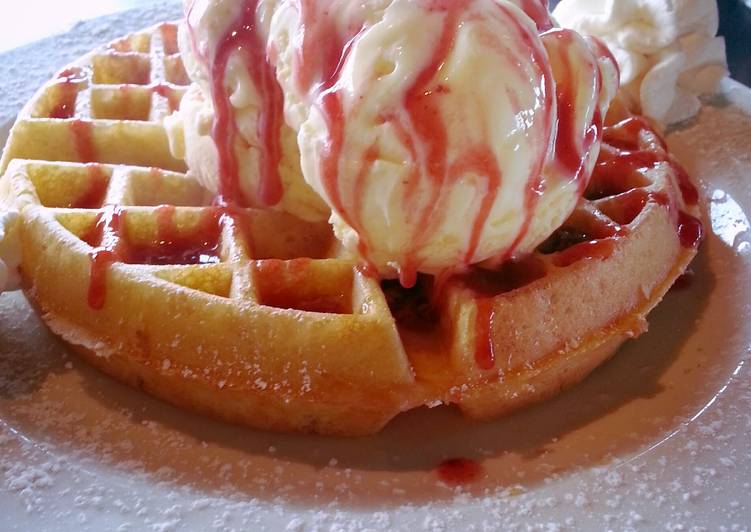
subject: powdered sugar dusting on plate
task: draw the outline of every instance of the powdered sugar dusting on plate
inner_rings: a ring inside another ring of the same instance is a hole
[[[746,435],[751,429],[751,361],[751,267],[742,243],[750,236],[741,229],[730,242],[716,231],[709,239],[694,266],[696,277],[690,289],[672,293],[651,317],[651,332],[629,345],[581,386],[549,403],[505,420],[473,424],[446,407],[427,409],[400,416],[377,436],[352,440],[270,434],[226,425],[185,413],[117,384],[81,363],[47,333],[20,294],[0,295],[0,512],[13,530],[288,530],[293,531],[426,530],[575,530],[584,529],[654,530],[749,529],[751,461]],[[714,190],[722,190],[736,204],[735,219],[751,211],[750,186],[737,176],[751,173],[746,144],[731,136],[751,133],[751,116],[725,103],[707,108],[697,123],[672,135],[678,153],[702,155],[686,164],[699,176],[711,211]],[[78,32],[17,52],[10,63],[18,79],[3,87],[15,103],[4,102],[1,115],[11,117],[39,83],[66,61],[123,32],[177,16],[175,5],[106,18],[79,26]],[[444,485],[434,469],[450,458],[467,458],[482,465],[480,478],[466,485]],[[751,92],[733,86],[744,98],[751,102]],[[720,123],[731,124],[716,134]]]

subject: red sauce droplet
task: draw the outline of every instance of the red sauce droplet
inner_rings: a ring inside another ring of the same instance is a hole
[[[412,263],[408,265],[402,266],[399,270],[399,280],[401,285],[405,288],[409,289],[414,287],[416,283],[418,278],[418,274],[416,268]]]
[[[238,160],[235,150],[236,141],[239,133],[234,112],[225,83],[230,55],[238,53],[245,59],[245,66],[260,96],[257,132],[260,142],[259,182],[257,195],[261,203],[266,206],[274,206],[282,200],[283,188],[279,167],[282,157],[281,135],[283,124],[283,94],[275,76],[275,69],[268,60],[265,43],[257,19],[258,0],[248,0],[239,17],[231,24],[221,40],[216,52],[207,65],[211,79],[211,90],[215,112],[212,135],[218,151],[221,203],[246,205],[247,201],[241,192]]]
[[[101,207],[104,201],[109,182],[109,178],[103,167],[97,164],[87,164],[87,168],[89,176],[89,186],[87,190],[68,207],[72,208],[83,209],[95,209]]]
[[[703,237],[703,226],[700,220],[685,212],[681,211],[678,216],[678,232],[681,244],[685,248],[697,248]]]
[[[119,206],[109,206],[99,214],[97,220],[89,234],[83,236],[83,240],[90,244],[94,249],[90,254],[91,263],[90,270],[90,283],[88,297],[89,306],[97,311],[103,308],[106,300],[106,284],[108,271],[111,264],[122,260],[128,255],[127,243],[123,237],[125,213]]]
[[[453,458],[445,460],[438,465],[436,472],[440,480],[449,485],[457,485],[468,484],[479,480],[483,473],[483,469],[482,465],[473,460],[465,458]]]

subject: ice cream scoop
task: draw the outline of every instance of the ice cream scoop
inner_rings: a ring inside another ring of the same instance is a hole
[[[221,132],[223,119],[217,94],[231,103],[237,92],[253,94],[267,126],[278,120],[278,98],[282,94],[285,126],[296,132],[302,176],[332,210],[332,223],[345,246],[386,276],[399,276],[406,286],[413,284],[418,272],[435,273],[493,259],[502,260],[530,252],[567,218],[582,194],[598,154],[602,119],[618,85],[616,63],[603,44],[569,30],[553,29],[543,0],[374,0],[356,3],[343,0],[199,1],[188,5],[186,54],[198,58],[188,71],[211,90],[215,103],[214,132]],[[250,80],[245,89],[225,87],[230,78]],[[267,139],[267,152],[273,154],[278,137]],[[263,54],[246,52],[250,43],[256,43]],[[213,135],[221,155],[224,135]]]
[[[329,208],[304,180],[300,167],[296,133],[285,124],[283,102],[280,88],[274,76],[274,69],[267,61],[261,36],[246,30],[245,40],[233,38],[233,25],[241,23],[245,5],[240,1],[206,1],[186,2],[186,23],[180,27],[179,42],[184,64],[193,84],[183,99],[179,111],[164,121],[173,154],[186,161],[192,175],[218,196],[219,202],[280,210],[310,221],[325,220],[330,214]]]

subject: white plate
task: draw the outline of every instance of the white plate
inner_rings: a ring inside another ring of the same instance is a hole
[[[451,409],[422,410],[402,415],[377,436],[352,440],[270,434],[233,427],[187,414],[120,385],[78,362],[45,330],[20,294],[0,295],[0,529],[5,530],[505,530],[617,529],[746,530],[751,522],[751,450],[747,442],[751,421],[751,382],[748,364],[751,347],[751,194],[751,90],[728,81],[725,97],[705,106],[699,120],[671,134],[671,146],[700,182],[712,226],[694,266],[696,279],[688,289],[671,292],[650,318],[651,332],[625,346],[616,357],[579,386],[555,400],[509,418],[487,423],[469,423]],[[14,80],[0,79],[0,92],[16,102],[14,112],[53,69],[101,41],[176,14],[173,6],[108,19],[79,27],[80,35],[65,35],[1,57],[0,63],[17,69]],[[483,478],[460,488],[440,483],[434,469],[443,459],[463,456],[482,462]]]

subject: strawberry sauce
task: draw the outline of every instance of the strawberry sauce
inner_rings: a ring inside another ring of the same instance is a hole
[[[439,464],[436,470],[436,474],[441,481],[447,484],[454,486],[471,483],[480,479],[483,474],[483,469],[482,465],[474,460],[465,458],[454,458],[445,460]]]
[[[508,261],[495,270],[487,270],[475,267],[463,274],[458,275],[453,281],[462,285],[471,291],[476,305],[475,334],[475,362],[481,370],[492,370],[496,364],[496,356],[493,331],[495,324],[495,306],[496,296],[524,287],[545,276],[546,270],[544,263],[533,255],[519,261]]]
[[[97,161],[97,153],[93,139],[93,122],[85,120],[75,120],[70,122],[68,126],[70,132],[77,158],[79,162],[88,163]]]
[[[60,119],[69,119],[74,117],[76,112],[76,101],[79,92],[88,79],[86,73],[82,68],[76,67],[71,67],[59,73],[54,83],[57,92],[51,109],[48,114],[49,118]]]
[[[109,177],[103,167],[98,164],[90,163],[86,165],[89,176],[89,184],[87,190],[68,207],[80,209],[97,209],[103,205],[109,182]]]
[[[209,264],[219,262],[219,240],[221,229],[220,219],[222,215],[219,209],[203,210],[198,224],[188,232],[182,231],[178,228],[175,220],[176,208],[170,205],[164,205],[157,208],[157,234],[154,242],[138,246],[130,244],[128,262],[136,264],[165,265]]]
[[[91,260],[88,302],[90,307],[96,310],[103,309],[107,296],[106,283],[111,264],[119,262],[131,264],[168,265],[208,264],[219,262],[219,243],[223,213],[222,209],[210,209],[202,211],[198,224],[188,231],[183,231],[178,228],[175,219],[176,207],[165,205],[157,208],[157,231],[153,241],[146,243],[134,243],[129,239],[125,222],[127,212],[120,207],[108,205],[102,209],[91,229],[81,239],[94,248],[90,255]]]
[[[440,72],[454,48],[461,24],[474,2],[470,0],[453,1],[422,0],[418,3],[428,13],[442,15],[441,28],[432,51],[412,82],[405,89],[400,109],[383,109],[380,120],[391,124],[399,140],[410,155],[404,198],[404,210],[411,225],[411,239],[398,266],[400,280],[405,287],[414,286],[422,259],[418,253],[440,228],[445,216],[445,201],[448,190],[470,172],[482,179],[479,205],[470,224],[471,230],[462,261],[467,264],[474,261],[482,235],[502,184],[502,172],[494,150],[489,144],[469,145],[456,160],[449,159],[449,131],[445,120],[442,100],[451,89],[440,82]],[[351,178],[341,172],[347,132],[347,116],[351,111],[346,110],[338,80],[354,40],[363,28],[351,27],[337,34],[332,15],[320,7],[321,2],[303,1],[302,6],[303,42],[297,51],[295,79],[299,92],[310,94],[310,99],[325,118],[329,132],[320,157],[322,185],[332,208],[360,237],[360,253],[366,260],[369,256],[369,236],[361,217],[365,181],[378,154],[372,147],[363,154],[360,170]],[[521,45],[533,57],[540,87],[542,113],[540,119],[549,125],[552,120],[552,80],[544,50],[525,26],[504,6],[499,6],[499,11]],[[528,229],[541,189],[541,173],[545,158],[544,149],[530,170],[529,185],[525,200],[525,219],[521,226],[517,246]],[[343,198],[344,186],[351,190],[352,198]],[[315,50],[311,44],[317,35],[319,46]],[[541,145],[547,145],[549,137],[538,139]],[[550,127],[542,127],[546,134],[550,136]]]
[[[152,86],[152,91],[167,100],[168,108],[171,113],[176,111],[179,109],[182,97],[181,94],[168,84],[164,83],[159,83]]]
[[[281,134],[283,125],[283,94],[275,76],[275,68],[270,64],[266,52],[265,40],[258,25],[257,16],[258,0],[247,0],[238,18],[228,27],[213,54],[206,55],[196,47],[192,29],[193,46],[199,60],[203,60],[211,78],[211,90],[215,113],[212,136],[218,151],[220,186],[219,204],[227,205],[232,204],[249,205],[240,188],[239,164],[235,148],[239,132],[237,127],[235,113],[226,84],[226,77],[230,58],[234,52],[239,53],[261,99],[257,120],[258,148],[260,152],[258,198],[262,206],[272,206],[280,203],[283,193],[283,187],[279,169],[282,156]],[[188,20],[190,28],[190,17],[196,2],[188,10]]]
[[[88,297],[89,306],[96,310],[102,309],[106,301],[106,283],[110,265],[116,262],[124,260],[127,255],[128,248],[126,239],[123,238],[125,213],[119,206],[109,206],[100,212],[94,225],[88,234],[84,235],[82,239],[95,249],[90,254],[91,261],[90,272],[90,281]]]
[[[519,6],[535,23],[539,32],[547,31],[553,28],[553,23],[551,19],[549,11],[548,0],[520,0]]]
[[[543,39],[557,41],[555,46],[549,47],[549,53],[555,53],[558,67],[553,70],[556,80],[556,93],[558,120],[555,148],[555,161],[572,182],[577,182],[580,194],[586,187],[590,176],[586,171],[592,148],[602,137],[603,118],[598,106],[595,104],[589,126],[583,134],[578,128],[577,86],[574,82],[575,71],[585,66],[572,64],[570,50],[575,44],[576,33],[566,29],[555,29],[543,35]],[[594,72],[596,85],[595,94],[600,94],[603,82],[601,72],[596,64],[588,65]]]

